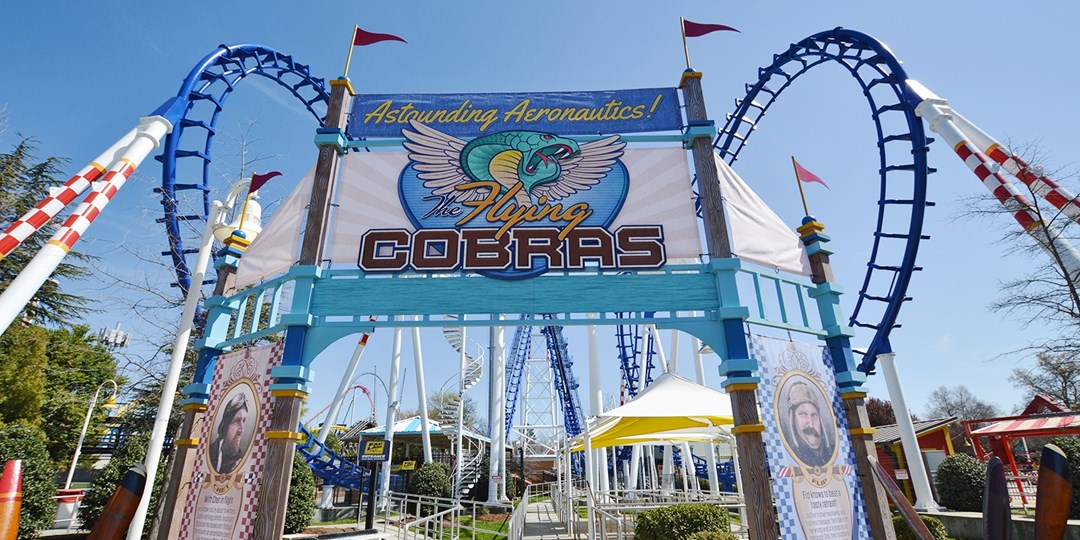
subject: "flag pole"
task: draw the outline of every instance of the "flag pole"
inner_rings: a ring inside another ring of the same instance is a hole
[[[244,221],[246,216],[246,210],[250,201],[252,196],[252,192],[250,188],[251,184],[254,181],[255,175],[254,171],[251,177],[248,182],[249,188],[245,198],[245,200],[241,210],[241,214],[239,223],[236,230],[243,230]]]
[[[805,215],[809,216],[810,214],[808,209],[802,184],[802,181],[799,176],[798,166],[794,156],[791,156],[793,167],[795,174],[797,184],[799,189],[800,195],[804,209]]]
[[[682,42],[684,49],[684,53],[686,64],[687,69],[690,70],[690,65],[688,51],[686,36],[685,27],[685,21],[683,17],[680,17],[680,27],[682,38]]]
[[[348,51],[347,58],[344,70],[343,78],[348,79],[349,66],[350,66],[352,53],[355,46],[356,34],[359,29],[358,25],[354,25],[354,32],[351,37]]]

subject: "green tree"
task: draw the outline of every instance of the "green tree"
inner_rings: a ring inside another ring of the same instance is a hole
[[[104,420],[110,412],[102,406],[106,401],[111,385],[100,386],[111,379],[123,386],[124,380],[117,374],[117,363],[113,355],[101,345],[86,325],[48,330],[48,341],[46,347],[48,362],[46,369],[48,381],[44,394],[45,400],[41,413],[42,425],[50,426],[49,453],[57,465],[65,465],[74,451],[89,403],[97,389],[102,387],[85,440],[91,442],[105,432]]]
[[[6,423],[24,421],[34,425],[41,425],[41,409],[44,401],[47,382],[46,368],[48,360],[46,352],[49,334],[43,329],[35,326],[12,326],[0,338],[0,388],[4,389],[0,394],[0,422]]]
[[[0,427],[0,467],[8,460],[22,459],[22,497],[18,536],[18,540],[30,540],[38,537],[38,531],[50,526],[55,518],[56,504],[52,498],[55,493],[54,469],[46,449],[46,436],[40,429],[24,422],[19,422]]]
[[[312,521],[316,507],[315,484],[314,475],[301,454],[295,453],[288,495],[284,530],[285,534],[293,534],[302,532]]]
[[[80,506],[79,517],[83,529],[90,530],[101,516],[105,506],[116,490],[125,473],[134,465],[143,463],[150,437],[150,433],[142,433],[127,439],[116,451],[106,466],[93,481]],[[148,522],[153,522],[153,510],[158,508],[158,498],[163,480],[163,474],[166,464],[164,459],[159,464],[149,508],[151,512],[147,517]]]
[[[46,197],[50,187],[60,185],[63,181],[63,168],[67,166],[67,160],[59,157],[48,157],[39,161],[35,154],[37,150],[36,141],[25,137],[8,152],[0,154],[0,224],[9,225]],[[62,280],[85,277],[89,272],[78,262],[88,258],[84,255],[72,250],[52,274],[53,279],[47,280],[22,313],[22,320],[27,323],[67,325],[89,311],[85,298],[61,291]],[[49,223],[37,233],[29,237],[22,245],[0,260],[0,292],[6,289],[8,285],[28,263],[56,229],[55,223]]]
[[[935,480],[940,503],[949,509],[956,511],[967,511],[978,512],[982,510],[982,497],[986,480],[986,465],[974,458],[965,454],[955,454],[948,457],[939,465]]]

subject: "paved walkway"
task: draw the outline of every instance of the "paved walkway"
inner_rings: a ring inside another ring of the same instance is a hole
[[[571,540],[577,538],[568,532],[566,525],[560,521],[550,500],[546,501],[530,504],[526,516],[526,521],[523,532],[525,540]]]

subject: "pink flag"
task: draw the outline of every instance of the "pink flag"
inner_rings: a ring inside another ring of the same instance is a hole
[[[358,27],[355,27],[353,43],[354,46],[364,46],[369,45],[383,41],[399,41],[407,44],[406,40],[398,36],[389,34],[368,32]]]
[[[792,157],[798,178],[801,182],[812,183],[819,183],[829,189],[828,185],[816,175],[803,167]]]
[[[683,19],[683,28],[685,37],[699,37],[717,31],[731,31],[740,32],[736,29],[727,25],[698,23]]]
[[[273,171],[265,174],[257,174],[253,173],[250,184],[249,193],[254,193],[267,182],[274,177],[282,175],[282,173],[277,171]]]

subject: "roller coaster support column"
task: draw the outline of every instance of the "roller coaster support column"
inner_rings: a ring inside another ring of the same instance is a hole
[[[600,416],[603,412],[603,404],[602,381],[600,373],[600,360],[598,351],[596,325],[588,325],[587,330],[587,339],[589,359],[589,398],[590,416]],[[593,458],[602,466],[595,468],[599,476],[597,485],[599,490],[606,493],[609,489],[609,479],[607,469],[607,457],[606,448],[595,449]],[[589,314],[589,318],[596,318],[599,314]]]
[[[687,113],[687,142],[692,151],[700,198],[710,264],[716,273],[723,304],[721,322],[726,339],[726,351],[716,350],[723,360],[720,370],[727,377],[724,384],[731,398],[735,423],[732,433],[736,435],[737,448],[740,456],[740,472],[743,477],[745,503],[750,509],[748,526],[751,540],[772,540],[777,538],[776,517],[768,478],[762,434],[764,428],[759,415],[756,396],[758,378],[754,374],[758,366],[749,355],[743,328],[748,311],[729,304],[738,298],[733,276],[726,264],[731,257],[731,251],[711,138],[716,134],[715,126],[708,120],[701,87],[701,72],[686,70],[680,81]]]
[[[897,422],[898,430],[901,436],[902,447],[907,463],[911,482],[915,492],[916,500],[914,506],[917,510],[924,511],[928,510],[932,511],[941,509],[934,499],[929,480],[918,444],[917,436],[913,425],[895,363],[895,353],[890,352],[878,355],[883,375],[885,379]]]
[[[816,301],[822,327],[827,333],[825,341],[832,358],[835,377],[845,410],[852,444],[873,538],[893,540],[895,536],[885,490],[875,477],[868,458],[877,454],[873,439],[874,430],[870,425],[865,406],[866,391],[862,388],[867,376],[858,370],[850,348],[850,341],[853,331],[841,323],[843,319],[840,304],[841,289],[835,285],[829,257],[832,253],[824,246],[831,239],[823,234],[824,226],[811,216],[806,216],[797,230],[806,249],[811,267],[811,281],[818,286],[808,292]]]
[[[289,316],[305,319],[287,327],[283,361],[271,373],[276,380],[271,386],[271,393],[274,397],[273,414],[268,434],[268,446],[252,540],[279,540],[283,533],[287,500],[296,442],[301,436],[295,431],[300,422],[301,407],[307,396],[307,370],[304,364],[308,310],[293,310]],[[323,128],[317,130],[316,141],[319,146],[319,151],[299,262],[300,267],[306,274],[297,280],[294,307],[306,296],[310,297],[311,290],[302,291],[302,284],[314,288],[314,281],[319,277],[333,183],[337,177],[340,156],[347,151],[344,128],[348,110],[348,97],[355,94],[348,79],[343,77],[330,81],[331,92]]]
[[[419,327],[412,327],[412,337],[414,353],[415,374],[418,397],[418,404],[421,428],[421,435],[424,463],[432,462],[432,452],[429,425],[428,424],[428,409],[423,360]],[[419,316],[415,319],[419,321]]]
[[[388,390],[388,402],[385,420],[385,433],[384,438],[389,446],[388,455],[391,457],[382,463],[382,474],[379,494],[383,501],[387,501],[390,488],[390,480],[393,458],[394,424],[396,420],[396,414],[399,407],[399,387],[401,355],[401,347],[404,329],[400,327],[395,327],[393,336],[389,386]],[[396,321],[398,316],[392,316]]]
[[[710,495],[718,495],[720,491],[716,460],[716,449],[714,444],[708,444],[709,451],[707,457],[708,476]],[[696,382],[702,386],[706,385],[703,357],[701,349],[702,345],[701,341],[696,338],[692,338],[691,343],[695,361],[695,366]]]
[[[158,540],[169,540],[178,537],[188,481],[192,476],[196,451],[200,441],[191,435],[203,432],[204,414],[207,408],[208,394],[215,360],[223,352],[219,349],[205,347],[203,343],[223,341],[228,329],[231,311],[224,303],[226,292],[232,290],[239,257],[248,245],[247,240],[236,235],[226,239],[224,248],[219,251],[216,263],[217,279],[213,295],[204,301],[208,312],[202,339],[196,342],[198,357],[193,382],[183,388],[184,400],[180,403],[183,414],[179,433],[174,442],[173,457],[166,471],[163,490],[159,498],[160,504],[150,538]],[[190,292],[198,296],[198,285],[203,281],[196,265]],[[136,520],[129,531],[129,538],[137,539],[141,536],[140,521]],[[130,536],[134,532],[139,532],[140,536]],[[152,478],[148,470],[148,480]]]
[[[506,444],[505,421],[505,391],[506,387],[505,376],[505,355],[504,340],[505,326],[492,326],[490,333],[489,377],[489,419],[491,444],[489,448],[488,493],[488,504],[494,504],[506,500],[503,481],[495,481],[496,477],[503,477],[505,473],[505,452]],[[500,320],[505,316],[500,314],[496,317]]]
[[[4,333],[53,273],[73,246],[89,227],[148,154],[158,147],[163,137],[174,129],[172,123],[158,113],[167,114],[163,107],[155,115],[141,118],[134,140],[114,162],[101,180],[95,182],[91,193],[71,214],[48,242],[39,251],[0,295],[0,334]]]

